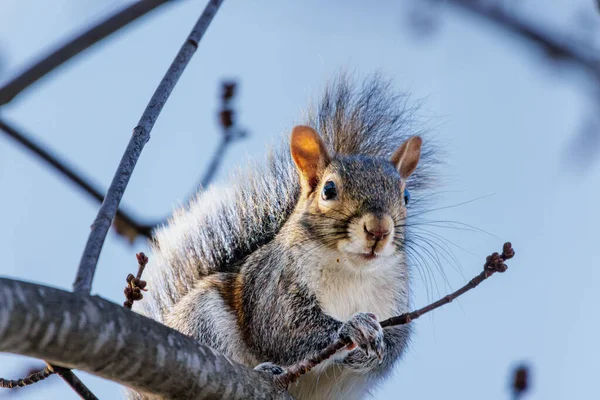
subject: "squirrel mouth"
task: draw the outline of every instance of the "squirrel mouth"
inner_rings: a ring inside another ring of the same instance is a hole
[[[380,255],[376,254],[374,250],[370,250],[372,251],[369,253],[362,253],[361,256],[366,259],[368,260],[372,260],[378,258],[379,256]]]

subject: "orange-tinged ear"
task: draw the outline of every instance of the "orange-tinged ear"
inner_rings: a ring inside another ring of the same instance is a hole
[[[402,179],[406,179],[413,173],[417,166],[420,158],[421,151],[422,139],[418,136],[413,136],[404,142],[394,153],[391,158],[391,162],[395,165],[399,172]]]
[[[307,126],[298,125],[292,131],[290,144],[291,154],[293,159],[303,179],[302,186],[311,192],[318,184],[319,173],[329,164],[330,159],[325,146],[318,133],[313,129]]]

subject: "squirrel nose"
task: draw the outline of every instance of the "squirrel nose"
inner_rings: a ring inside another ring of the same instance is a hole
[[[386,220],[379,220],[375,221],[369,221],[364,224],[364,230],[366,235],[368,239],[377,241],[385,239],[390,233],[390,229],[389,225]]]

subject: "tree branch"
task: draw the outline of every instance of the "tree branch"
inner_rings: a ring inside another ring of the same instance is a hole
[[[223,398],[234,399],[264,399],[291,398],[267,373],[255,371],[229,360],[191,338],[161,324],[99,297],[72,293],[44,286],[4,278],[0,278],[0,351],[45,359],[66,368],[76,368],[125,385],[141,392],[162,396],[166,398],[189,399]]]
[[[105,20],[99,23],[54,51],[23,72],[0,88],[0,106],[8,103],[15,97],[25,89],[68,60],[140,17],[146,14],[169,0],[141,0],[136,2]]]
[[[207,29],[223,0],[210,0],[199,19],[157,88],[134,130],[133,135],[125,152],[95,220],[82,257],[73,287],[75,292],[84,293],[89,293],[97,262],[108,231],[117,211],[119,204],[137,161],[145,144],[149,140],[151,130],[163,107],[181,75],[198,47],[199,42]]]

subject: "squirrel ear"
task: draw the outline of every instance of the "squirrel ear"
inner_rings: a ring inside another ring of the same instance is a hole
[[[421,151],[422,139],[418,136],[413,136],[404,142],[394,153],[391,158],[391,162],[395,165],[399,172],[402,179],[406,179],[413,173],[417,166],[420,157]]]
[[[318,175],[319,171],[325,168],[329,162],[329,156],[322,140],[317,132],[313,129],[307,126],[300,125],[293,128],[291,136],[290,147],[292,157],[299,171],[304,179],[303,186],[307,185],[310,190],[314,189],[318,182]]]

